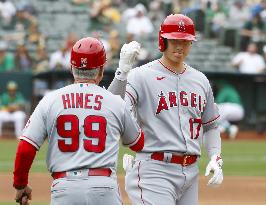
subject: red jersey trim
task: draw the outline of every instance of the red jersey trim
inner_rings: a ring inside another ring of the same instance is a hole
[[[221,116],[219,115],[213,119],[210,120],[204,123],[201,124],[205,125],[208,124],[216,120]]]
[[[131,102],[133,105],[137,104],[136,100],[135,99],[131,93],[127,91],[126,90],[126,95],[127,93],[129,97],[131,101]],[[133,104],[132,102],[133,99]]]
[[[22,136],[18,139],[24,140],[31,144],[32,145],[38,150],[40,149],[40,145],[39,147],[38,144],[36,142],[29,138],[25,136]]]
[[[141,136],[142,131],[140,130],[138,135],[136,139],[134,141],[127,144],[125,144],[123,145],[130,146],[131,146],[137,143],[137,142]]]
[[[168,70],[173,73],[179,75],[177,74],[182,74],[186,71],[187,67],[185,66],[184,65],[184,70],[182,72],[178,73],[164,65],[160,60],[158,60],[161,65]]]
[[[145,205],[143,198],[143,191],[140,185],[140,168],[141,160],[138,165],[138,184],[137,185],[140,190],[140,197],[143,204],[144,205]]]
[[[136,144],[130,146],[130,149],[136,152],[141,151],[143,149],[144,145],[144,133],[141,131],[140,133],[137,142],[136,139],[134,143]]]
[[[130,149],[134,151],[141,151],[143,149],[144,145],[144,133],[140,130],[138,137],[132,142],[128,144],[126,144],[122,143],[126,146],[129,146]]]

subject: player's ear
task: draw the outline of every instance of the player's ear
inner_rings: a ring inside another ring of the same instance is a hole
[[[102,78],[103,77],[104,69],[102,65],[99,70],[99,74],[101,77]]]
[[[98,85],[100,81],[101,81],[103,77],[104,69],[102,65],[99,69],[98,76],[97,74],[97,78],[96,81],[97,79],[97,83]]]

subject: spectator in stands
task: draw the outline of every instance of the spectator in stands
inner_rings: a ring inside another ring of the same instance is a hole
[[[234,139],[235,138],[237,134],[239,129],[237,125],[231,124],[233,122],[238,122],[244,118],[244,109],[242,105],[241,98],[238,92],[234,86],[230,84],[226,81],[225,80],[221,80],[216,82],[216,84],[218,91],[215,100],[218,106],[220,115],[220,123],[219,127],[221,132],[224,133],[228,134],[228,135],[230,139]]]
[[[220,34],[222,30],[225,26],[227,21],[227,12],[225,8],[222,3],[217,3],[216,5],[218,6],[214,7],[212,20],[211,21],[211,30],[214,37],[219,37]]]
[[[104,0],[106,3],[104,7],[103,8],[102,13],[103,17],[104,17],[111,23],[119,23],[121,19],[121,15],[119,10],[112,5],[112,1],[110,0]]]
[[[114,29],[109,32],[109,36],[108,43],[110,47],[108,52],[107,53],[107,57],[108,61],[106,65],[107,65],[108,69],[116,69],[119,58],[119,56],[122,45],[120,36],[121,37],[118,32],[118,31]]]
[[[200,0],[201,7],[205,10],[208,8],[214,9],[213,8],[217,7],[218,1],[219,0]]]
[[[110,0],[101,0],[97,1],[94,1],[92,6],[90,16],[94,22],[97,27],[97,23],[108,24],[112,23],[116,23],[120,22],[121,16],[120,11],[114,7],[112,5],[112,1]]]
[[[71,50],[74,45],[79,39],[76,33],[74,32],[70,32],[68,36],[67,36],[65,40],[66,48],[68,51],[72,51]]]
[[[163,1],[159,0],[153,0],[155,1],[150,1],[149,6],[149,12],[148,14],[149,20],[150,18],[152,22],[156,21],[160,21],[161,24],[161,20],[165,18],[164,13],[163,13],[161,8],[163,7]]]
[[[13,68],[14,70],[14,58],[12,54],[11,53],[7,53],[7,46],[6,42],[2,41],[0,41],[0,72],[11,71]]]
[[[127,24],[129,20],[130,19],[136,16],[136,11],[134,7],[133,8],[129,7],[130,8],[126,8],[123,12],[121,18],[122,23],[123,23]]]
[[[43,46],[38,46],[34,55],[33,56],[33,71],[34,73],[38,73],[43,71],[47,71],[47,68],[49,68],[49,60],[47,52],[45,47]]]
[[[12,2],[8,0],[0,0],[0,23],[1,23],[3,27],[10,26],[8,25],[12,22],[12,18],[15,16],[16,12],[16,9]]]
[[[28,32],[27,38],[27,42],[30,43],[38,45],[45,45],[45,38],[43,34],[39,31],[37,22],[32,22],[32,23],[29,28],[27,34]]]
[[[23,43],[22,45],[18,45],[15,52],[15,70],[26,72],[28,72],[32,71],[32,63],[33,65],[32,59],[25,45]]]
[[[261,0],[260,3],[257,4],[252,7],[251,12],[252,17],[256,16],[266,9],[266,0]]]
[[[120,52],[122,45],[118,31],[114,30],[112,30],[109,34],[109,41],[111,56],[112,60],[113,58],[117,58],[118,60]]]
[[[21,10],[23,10],[34,16],[38,15],[38,11],[35,7],[35,3],[34,5],[33,2],[30,0],[17,0],[16,7]]]
[[[265,63],[263,57],[257,53],[257,45],[254,43],[250,43],[247,48],[247,51],[238,53],[233,59],[232,61],[232,65],[237,68],[242,73],[260,73],[264,71],[265,67]]]
[[[108,39],[105,38],[103,34],[105,34],[101,31],[97,30],[97,31],[92,32],[92,37],[93,37],[101,41],[105,49],[107,58],[106,67],[108,69],[109,60],[112,58],[111,49],[110,43],[109,43]]]
[[[28,30],[32,24],[36,24],[37,20],[36,21],[36,17],[31,14],[26,10],[25,9],[24,7],[21,7],[17,8],[16,16],[15,16],[13,24],[13,28],[10,28],[14,30],[18,25],[22,25],[22,26],[25,31],[29,31]]]
[[[69,69],[70,61],[70,51],[68,51],[66,45],[64,44],[66,43],[62,44],[60,49],[51,54],[49,62],[49,65],[50,69],[54,70],[57,69],[61,69],[65,70]]]
[[[251,20],[246,22],[240,32],[240,47],[241,51],[245,51],[247,47],[247,45],[251,42],[258,42],[256,43],[263,41],[265,37],[264,27],[264,23],[261,18],[260,14],[256,14],[258,15],[253,16]]]
[[[129,33],[132,34],[137,37],[144,35],[146,35],[152,33],[154,29],[153,25],[150,19],[145,15],[146,11],[146,9],[142,4],[138,4],[135,6],[136,12],[136,16],[129,19],[126,29],[128,34]]]
[[[17,91],[17,83],[13,81],[9,81],[7,84],[7,92],[6,92],[1,95],[0,102],[1,107],[0,114],[0,137],[2,134],[2,126],[4,122],[14,122],[15,126],[15,131],[16,137],[19,137],[21,133],[24,126],[25,122],[26,115],[24,111],[25,105],[25,100],[23,96],[20,92]]]
[[[229,11],[228,26],[232,28],[233,27],[238,30],[242,28],[244,26],[245,22],[247,22],[250,17],[249,9],[248,8],[246,4],[246,3],[241,0],[236,0],[233,5],[230,7]]]
[[[184,0],[181,0],[177,1],[172,1],[172,6],[173,12],[170,13],[180,13],[185,12],[189,10],[190,7],[191,9],[191,4],[192,2],[190,1]]]

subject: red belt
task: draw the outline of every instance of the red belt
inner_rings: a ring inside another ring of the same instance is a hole
[[[195,155],[186,155],[182,156],[176,155],[173,154],[169,160],[168,162],[177,164],[181,164],[183,166],[187,166],[192,164],[196,162],[197,161],[197,157],[199,156]],[[163,152],[154,152],[153,154],[152,152],[151,159],[161,161],[167,161],[167,159],[165,159],[164,154]]]
[[[92,169],[87,169],[88,171],[88,176],[105,176],[110,177],[110,176],[112,172],[112,170],[108,168],[90,168]],[[54,172],[53,171],[52,176],[54,180],[59,178],[63,178],[67,176],[67,172],[63,171],[65,172]],[[72,171],[70,172],[74,172],[76,171]],[[77,172],[78,174],[78,171]]]

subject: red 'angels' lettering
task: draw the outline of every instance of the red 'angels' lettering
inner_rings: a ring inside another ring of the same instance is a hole
[[[75,108],[81,108],[88,109],[101,110],[101,106],[102,104],[101,100],[103,99],[103,96],[99,95],[93,96],[93,94],[87,93],[86,94],[82,93],[71,93],[69,94],[63,94],[62,97],[62,101],[64,108],[64,109]]]
[[[179,94],[179,100],[181,105],[184,106],[188,106],[196,108],[202,112],[204,110],[206,103],[205,99],[204,101],[202,97],[202,96],[192,92],[188,93],[184,91],[180,91]],[[162,111],[165,110],[169,110],[169,108],[178,106],[177,105],[177,102],[178,98],[175,91],[168,92],[166,95],[161,91],[160,95],[158,95],[159,99],[158,105],[157,107],[156,114],[158,114]]]
[[[161,94],[159,96],[159,105],[158,103],[156,114],[158,114],[163,110],[168,110],[169,109],[168,106],[167,102],[164,95],[162,91],[161,90]]]

